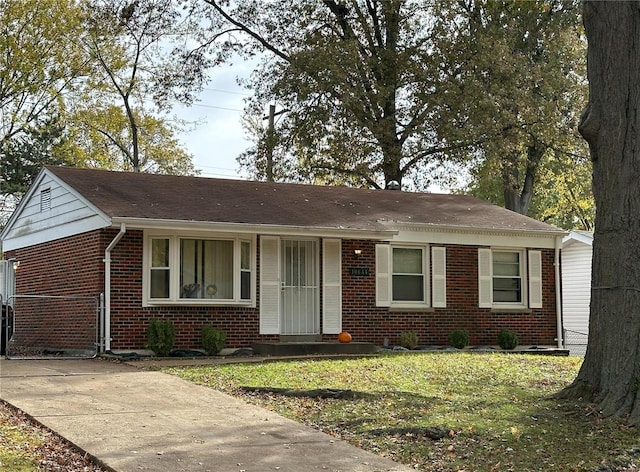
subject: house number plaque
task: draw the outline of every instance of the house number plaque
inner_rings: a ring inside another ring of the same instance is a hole
[[[353,276],[368,276],[369,274],[369,268],[361,267],[353,267],[349,268],[349,274]]]

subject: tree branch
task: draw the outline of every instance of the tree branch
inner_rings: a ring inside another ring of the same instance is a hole
[[[230,23],[249,35],[266,49],[287,62],[291,62],[290,56],[274,46],[259,34],[241,22],[234,19],[220,6],[216,0],[203,0],[211,6]]]
[[[88,126],[104,136],[122,152],[127,158],[131,164],[133,164],[131,156],[129,150],[123,145],[114,137],[109,133],[101,129],[91,125],[87,124]]]
[[[403,173],[415,165],[420,161],[426,157],[441,153],[445,153],[451,151],[463,149],[475,146],[482,144],[490,139],[490,137],[484,137],[484,138],[467,143],[463,143],[447,146],[435,147],[418,153],[413,157],[402,167],[401,172]]]
[[[335,172],[341,175],[357,177],[362,179],[371,187],[377,189],[382,189],[379,185],[369,174],[369,172],[362,172],[362,166],[350,167],[352,168],[331,165],[327,164],[317,164],[312,166],[313,168],[325,170]]]

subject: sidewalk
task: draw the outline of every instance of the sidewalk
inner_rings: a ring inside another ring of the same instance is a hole
[[[20,409],[97,459],[101,464],[118,472],[158,471],[261,472],[275,470],[282,472],[320,471],[341,472],[408,471],[414,469],[366,452],[266,410],[250,405],[220,392],[160,372],[144,371],[130,365],[100,360],[46,360],[36,361],[0,359],[0,398]]]

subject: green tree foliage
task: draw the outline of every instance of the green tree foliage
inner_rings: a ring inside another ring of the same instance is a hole
[[[53,120],[36,128],[26,129],[12,139],[6,142],[0,152],[0,194],[22,195],[30,185],[33,177],[43,165],[48,164],[57,165],[70,164],[71,162],[63,157],[52,157],[52,150],[57,146],[64,146],[63,130],[58,121]]]
[[[0,4],[0,146],[6,145],[7,141],[23,132],[31,133],[34,128],[45,126],[59,110],[59,98],[68,88],[72,81],[84,72],[83,56],[76,46],[76,40],[81,31],[81,25],[73,2],[64,0],[3,0]]]
[[[535,192],[529,208],[528,215],[536,219],[567,229],[580,229],[593,231],[594,227],[595,210],[591,188],[591,163],[588,158],[562,153],[548,152],[543,158],[536,174]],[[470,173],[470,183],[465,189],[477,197],[500,205],[504,204],[504,186],[502,180],[496,176],[501,175],[501,161],[497,159],[486,159],[476,163]]]
[[[503,205],[526,214],[539,184],[557,171],[541,170],[546,164],[556,168],[571,162],[582,165],[586,151],[575,130],[579,111],[586,98],[584,53],[586,46],[580,24],[579,2],[554,0],[520,1],[474,0],[419,2],[407,0],[310,0],[294,2],[245,0],[231,3],[206,0],[213,27],[208,39],[222,62],[238,54],[250,57],[262,52],[262,61],[246,85],[256,93],[247,108],[247,129],[256,136],[256,146],[243,155],[241,163],[258,177],[266,177],[268,156],[273,154],[275,179],[303,180],[378,187],[391,180],[410,182],[414,188],[424,189],[435,179],[445,186],[457,183],[462,168],[473,178],[471,188],[487,195],[496,193]],[[264,125],[267,104],[278,104],[273,137]],[[575,192],[581,197],[589,183]],[[496,180],[502,187],[493,191]]]
[[[422,178],[430,176],[424,170],[437,165],[447,150],[463,144],[441,138],[440,126],[458,126],[449,119],[443,103],[447,84],[441,80],[433,35],[431,8],[427,3],[416,3],[400,0],[376,1],[325,1],[305,0],[292,3],[282,0],[267,3],[249,0],[234,3],[232,7],[225,7],[222,2],[208,0],[214,20],[219,61],[236,52],[251,55],[261,50],[267,53],[248,84],[256,93],[248,108],[249,112],[261,117],[269,102],[274,101],[287,112],[278,117],[275,144],[275,176],[379,187],[389,180],[401,181],[419,171]],[[265,137],[263,133],[257,146],[246,156],[245,165],[252,167],[257,157],[256,174],[264,173]]]
[[[60,118],[61,104],[60,96],[68,90],[73,80],[83,73],[85,65],[82,56],[74,46],[82,28],[73,2],[62,0],[5,0],[0,3],[0,227],[6,219],[42,164],[68,162],[66,155],[52,158],[53,150],[64,141]]]
[[[132,110],[129,117],[124,109],[116,105],[102,102],[100,106],[86,108],[87,100],[81,108],[73,110],[73,117],[67,128],[70,138],[70,151],[82,165],[107,169],[148,172],[179,175],[191,175],[195,173],[191,155],[184,150],[174,134],[181,128],[178,123],[172,122],[170,128],[168,122],[142,110]],[[135,154],[133,150],[132,125],[136,128]]]
[[[164,109],[178,98],[187,103],[194,99],[192,94],[199,86],[203,76],[187,71],[189,62],[175,60],[180,51],[173,43],[188,36],[190,25],[189,20],[183,20],[173,0],[138,0],[132,1],[88,0],[81,5],[85,27],[83,45],[92,68],[91,73],[76,87],[76,95],[70,106],[74,137],[79,149],[91,165],[126,170],[189,174],[194,173],[191,157],[181,149],[173,133],[183,130],[175,120],[169,127],[169,120],[160,118]]]
[[[74,164],[72,157],[60,152],[54,157],[54,149],[58,148],[63,149],[66,141],[59,121],[54,118],[49,121],[41,124],[36,128],[24,128],[10,139],[5,141],[0,148],[0,228],[4,225],[10,213],[31,184],[34,177],[43,165],[70,165]]]
[[[172,119],[168,113],[171,104],[178,100],[189,104],[203,79],[206,61],[197,51],[189,55],[185,45],[187,37],[198,29],[182,17],[179,3],[166,0],[137,0],[131,3],[85,0],[77,2],[64,0],[8,0],[0,2],[0,169],[2,178],[0,195],[5,203],[17,200],[43,164],[64,164],[179,174],[194,174],[191,158],[176,139],[176,133],[183,129],[184,124]],[[10,203],[3,210],[13,207]]]
[[[463,150],[472,154],[472,186],[478,193],[517,212],[528,214],[531,205],[550,204],[558,209],[558,205],[545,200],[545,195],[554,192],[575,207],[569,218],[577,223],[584,220],[584,198],[590,187],[590,179],[568,183],[562,176],[564,170],[579,168],[575,173],[584,176],[590,172],[586,145],[577,132],[577,123],[587,97],[586,70],[586,42],[583,36],[579,1],[530,1],[526,2],[496,1],[477,2],[468,0],[443,7],[439,25],[444,40],[440,43],[449,53],[449,76],[458,81],[463,101],[452,101],[459,115],[466,117],[464,133],[486,137],[478,147]],[[549,216],[548,212],[539,207],[531,216]],[[457,36],[449,34],[453,22],[456,26]],[[498,193],[495,179],[500,181]]]

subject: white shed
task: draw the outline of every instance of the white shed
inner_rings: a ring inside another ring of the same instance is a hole
[[[592,251],[593,233],[585,231],[572,231],[563,240],[561,257],[562,265],[562,309],[565,346],[570,349],[571,355],[585,355],[589,326],[589,320],[591,281]]]

